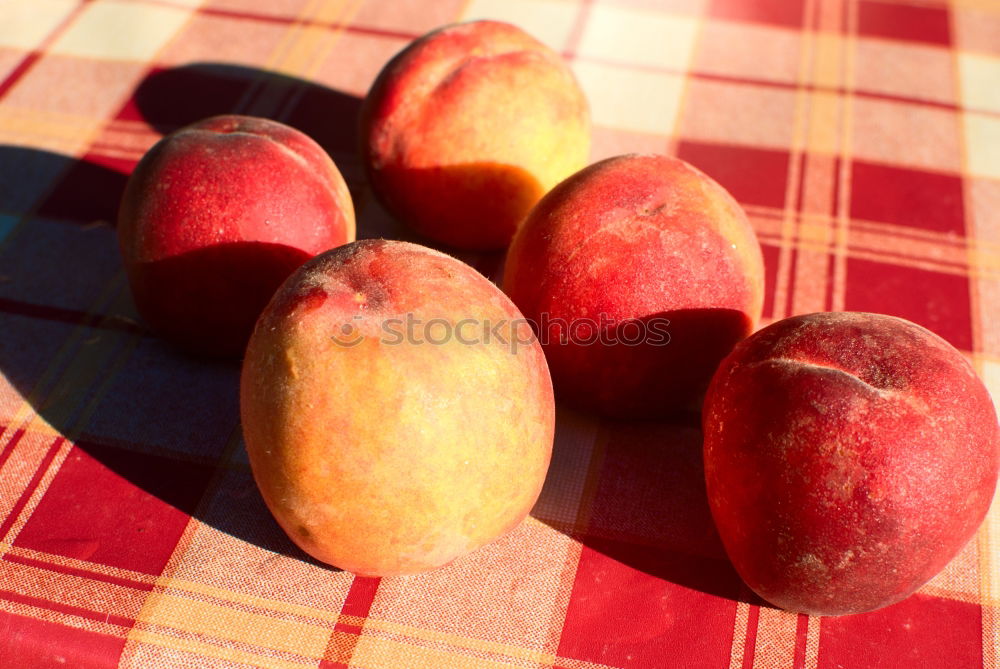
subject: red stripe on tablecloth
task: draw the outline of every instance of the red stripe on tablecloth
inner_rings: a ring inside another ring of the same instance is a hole
[[[982,621],[983,605],[936,597],[917,593],[894,605],[864,614],[824,617],[820,619],[819,669],[837,669],[841,667],[884,667],[912,669],[970,669],[993,665],[989,663],[984,665]]]
[[[109,669],[117,667],[126,639],[124,635],[120,636],[97,633],[60,624],[0,611],[0,667],[15,667],[19,669],[46,669],[56,666],[71,667],[75,669]],[[52,639],[58,639],[58,644],[53,644]]]
[[[753,604],[749,606],[746,635],[744,644],[742,669],[752,669],[754,665],[754,657],[759,616],[760,606]]]
[[[380,582],[380,578],[355,577],[341,611],[341,615],[364,618],[368,615]]]
[[[858,3],[858,35],[884,38],[916,43],[928,43],[947,47],[951,47],[953,43],[947,4],[885,2],[878,0],[868,0]]]
[[[139,325],[122,319],[99,314],[90,314],[78,310],[42,305],[5,298],[0,298],[0,312],[71,324],[124,332],[132,334],[145,334],[145,329]]]
[[[79,15],[82,10],[91,0],[81,0],[77,6],[44,38],[38,48],[28,53],[4,80],[0,84],[0,99],[6,94],[40,58],[55,40],[69,25]]]
[[[18,534],[15,546],[155,576],[162,572],[204,494],[213,470],[171,458],[92,445],[85,448],[77,444],[67,455],[24,527]],[[84,541],[77,540],[80,527],[88,528]]]
[[[796,634],[796,638],[793,663],[793,669],[805,669],[805,657],[807,644],[808,626],[808,616],[804,614],[799,614],[797,618]]]
[[[131,628],[135,621],[132,619],[108,613],[102,613],[83,608],[59,603],[44,599],[21,594],[5,590],[0,590],[0,599],[66,614],[112,624],[118,626]]]
[[[338,621],[335,626],[330,638],[325,654],[326,659],[319,664],[319,669],[348,669],[352,657],[362,630],[361,626]],[[355,577],[350,589],[345,599],[340,615],[364,619],[368,616],[376,593],[380,583],[380,578]]]
[[[55,564],[40,560],[7,553],[1,558],[5,561],[43,569],[53,572],[82,577],[92,580],[131,588],[146,591],[153,591],[153,584],[105,574],[90,570]]]
[[[721,559],[679,553],[665,548],[591,537],[581,539],[583,544],[556,652],[557,657],[631,669],[659,669],[663,667],[718,667],[727,665],[731,654],[734,625],[737,618],[737,604],[733,599],[741,592],[738,577],[728,562]]]
[[[4,539],[32,495],[54,459],[66,437],[60,436],[55,439],[20,497],[0,527],[0,542]]]
[[[16,445],[23,436],[25,432],[24,428],[19,428],[14,434],[5,446],[2,452],[0,452],[0,467],[2,467],[10,456]],[[0,431],[1,435],[3,431]]]

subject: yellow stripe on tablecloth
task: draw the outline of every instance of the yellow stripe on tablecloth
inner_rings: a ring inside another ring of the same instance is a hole
[[[876,260],[886,264],[915,268],[972,278],[995,280],[1000,279],[1000,255],[993,244],[976,239],[931,232],[927,233],[905,226],[853,219],[851,223],[850,240],[843,251],[845,258],[850,257]],[[805,217],[810,220],[807,232],[791,242],[793,248],[801,248],[827,253],[834,252],[839,241],[836,226],[825,223],[836,219],[816,215]],[[758,237],[765,242],[778,243],[780,232],[778,215],[771,210],[764,212],[759,208],[748,208],[748,212]]]
[[[807,625],[807,632],[805,654],[803,669],[817,669],[818,665],[818,659],[819,643],[821,627],[821,618],[814,616],[808,616]]]
[[[209,597],[229,603],[255,608],[267,613],[277,613],[295,616],[308,620],[319,621],[323,623],[336,623],[342,619],[339,613],[247,594],[237,591],[220,588],[201,583],[175,578],[160,577],[156,582],[157,587],[166,590],[183,591]]]
[[[65,626],[114,637],[121,638],[124,634],[123,628],[119,625],[99,619],[85,618],[69,613],[63,612],[19,602],[13,602],[0,598],[0,611],[29,618],[36,620]],[[17,669],[15,666],[9,669]]]
[[[840,49],[838,55],[842,62],[841,75],[843,89],[840,144],[839,151],[840,166],[838,196],[838,200],[835,204],[835,229],[830,311],[844,311],[846,298],[851,188],[851,171],[855,77],[858,19],[859,11],[856,0],[845,0],[846,6],[845,25],[841,26],[844,35],[838,38]]]
[[[984,667],[996,667],[1000,661],[1000,600],[1000,566],[997,561],[1000,554],[1000,495],[996,495],[990,510],[976,538],[977,550],[980,568],[980,596],[982,607],[982,635]],[[1000,395],[996,395],[994,400],[1000,400]]]
[[[364,0],[350,0],[349,2],[339,3],[333,6],[337,7],[336,11],[321,7],[317,15],[317,20],[339,25],[335,30],[326,32],[321,46],[317,47],[315,55],[310,61],[306,61],[296,72],[306,80],[311,80],[332,52],[336,44],[346,31],[346,28],[364,4]],[[286,102],[279,112],[279,118],[286,118],[293,108],[298,104],[307,88],[301,86]]]
[[[330,31],[324,27],[308,25],[297,27],[295,38],[288,49],[288,53],[273,66],[275,71],[296,75],[308,64],[316,60],[316,52],[321,49],[324,41],[330,37]],[[287,82],[277,79],[268,79],[245,110],[247,114],[274,118],[281,116],[278,112],[283,109],[286,102]]]
[[[961,90],[959,92],[962,103],[966,109],[996,113],[1000,112],[1000,57],[988,55],[956,51],[952,51]]]
[[[818,87],[837,89],[841,84],[844,75],[842,53],[843,45],[841,35],[837,32],[821,30],[815,34],[815,54],[812,77],[812,83]],[[831,4],[827,0],[824,4]]]
[[[0,542],[0,554],[9,553],[14,556],[26,558],[51,564],[55,566],[92,572],[111,577],[138,582],[147,585],[154,585],[157,577],[145,573],[130,570],[58,555],[15,546]]]
[[[560,410],[558,414],[555,440],[550,471],[559,472],[559,476],[550,476],[546,481],[541,494],[532,511],[532,518],[540,520],[562,531],[571,533],[586,530],[580,524],[580,510],[585,498],[588,473],[598,436],[598,426],[596,422],[573,410]]]
[[[595,3],[591,6],[590,15],[583,31],[577,51],[580,58],[616,63],[629,67],[641,67],[664,68],[675,71],[686,72],[690,69],[696,45],[701,17],[679,15],[663,11]]]
[[[457,649],[477,651],[498,655],[504,655],[514,659],[521,659],[542,664],[552,664],[558,657],[554,654],[516,646],[506,643],[460,636],[453,634],[372,618],[363,619],[351,616],[343,616],[341,622],[356,626],[364,626],[366,632],[383,632],[425,641],[442,643]]]
[[[798,614],[768,607],[760,607],[754,654],[754,667],[768,668],[773,667],[789,667],[793,666],[797,633]]]
[[[308,80],[320,66],[344,31],[343,26],[332,30],[324,25],[314,25],[312,23],[346,25],[362,5],[356,0],[312,0],[303,9],[268,57],[264,69],[299,77]],[[237,105],[237,110],[243,113],[281,119],[285,117],[297,101],[301,91],[290,99],[285,98],[287,82],[272,78],[263,78],[248,89]]]
[[[364,628],[366,634],[357,642],[360,649],[365,642],[376,661],[372,666],[440,667],[443,658],[449,658],[448,666],[455,666],[451,660],[467,656],[467,652],[506,656],[512,660],[485,660],[468,655],[470,666],[481,667],[523,666],[522,661],[548,665],[564,662],[555,655],[499,642],[471,638],[375,619],[341,615],[280,602],[268,602],[272,609],[324,621],[326,626],[280,619],[265,614],[240,610],[214,603],[168,593],[156,592],[150,595],[139,614],[136,628],[129,635],[130,640],[142,642],[149,631],[145,626],[159,626],[223,641],[234,641],[309,657],[322,657],[332,624],[337,622]],[[192,589],[231,599],[259,599],[194,583],[184,583]],[[160,645],[180,647],[186,640],[159,633]],[[410,653],[419,659],[419,664],[390,664],[394,659]],[[406,642],[405,637],[421,642],[439,643],[451,647],[438,649]],[[605,665],[582,662],[581,667],[600,669]],[[353,660],[368,667],[361,657],[356,649]],[[405,639],[390,639],[381,635],[391,635]],[[176,580],[171,580],[172,587],[180,585]]]
[[[748,628],[750,605],[742,601],[737,601],[736,613],[734,621],[734,633],[731,647],[729,669],[741,669],[743,665],[745,648]]]
[[[704,25],[707,19],[699,13],[696,19],[690,49],[690,56],[688,60],[688,67],[681,78],[674,113],[670,123],[670,151],[676,153],[677,141],[681,133],[681,120],[691,94],[692,80],[690,69],[705,33]],[[644,105],[629,105],[641,107]],[[639,96],[638,100],[645,99]]]
[[[797,228],[797,195],[801,181],[806,178],[802,173],[803,165],[800,157],[809,147],[810,93],[808,87],[811,81],[815,36],[813,31],[806,29],[800,33],[800,56],[796,78],[792,134],[788,155],[789,159],[780,232],[780,239],[771,316],[775,319],[785,318],[791,301],[788,296],[796,290],[792,270],[792,261]],[[811,26],[816,0],[807,0],[804,9],[805,24]]]
[[[555,664],[561,668],[570,669],[618,669],[610,665],[606,665],[598,663],[584,661],[568,658],[559,657],[555,659]]]
[[[961,157],[963,172],[988,179],[1000,179],[1000,121],[995,118],[973,113],[958,114],[962,140]],[[1000,60],[992,56],[963,53],[953,50],[951,54],[958,98],[968,109],[996,111],[1000,108],[1000,97],[995,88],[983,85],[1000,71]],[[973,331],[973,348],[978,350],[991,345],[996,339],[993,320],[990,316],[996,308],[995,300],[1000,291],[1000,277],[984,275],[980,271],[985,263],[981,255],[970,252],[969,261],[973,269],[970,284],[971,311]],[[990,233],[984,227],[991,224],[978,219],[973,187],[967,180],[964,184],[964,209],[966,213],[967,233],[975,237]],[[983,611],[983,630],[984,648],[1000,639],[995,611]],[[982,554],[980,567],[989,566],[990,554]],[[951,13],[952,31],[954,34],[956,17]],[[992,602],[996,592],[986,594]],[[995,403],[999,396],[993,394]]]
[[[578,59],[572,63],[572,68],[589,102],[593,124],[600,127],[662,135],[675,131],[684,99],[685,77],[676,73],[638,70],[615,64],[592,62]],[[630,104],[622,105],[621,100],[627,100]]]
[[[797,260],[793,278],[795,289],[791,297],[791,314],[826,310],[830,278],[829,266],[835,226],[829,214],[834,211],[833,194],[836,190],[837,170],[834,156],[838,153],[842,106],[840,95],[828,91],[812,90],[809,94],[809,109],[805,142],[804,173],[801,177],[802,201],[798,204],[797,227]],[[837,36],[827,31],[838,23],[836,12],[840,8],[828,0],[817,0],[808,17],[815,19],[806,22],[817,29],[808,31],[812,54],[808,81],[814,87],[837,88],[840,78],[839,40]],[[824,217],[821,223],[812,217],[816,213]]]
[[[851,219],[852,227],[880,233],[884,235],[894,243],[896,238],[913,239],[930,242],[935,245],[955,247],[980,248],[1000,259],[1000,242],[993,241],[904,225],[855,217]],[[743,207],[749,216],[764,219],[756,223],[766,223],[770,221],[777,221],[781,218],[782,210],[778,208],[746,203]],[[836,223],[836,216],[815,211],[800,214],[803,220],[828,226]],[[776,223],[772,228],[764,229],[764,233],[777,234],[779,228]]]
[[[841,96],[836,93],[816,90],[810,94],[810,107],[807,142],[808,151],[813,154],[832,155],[837,153],[839,142],[838,128],[841,115]]]
[[[223,640],[235,641],[309,657],[322,657],[330,632],[329,628],[239,610],[205,601],[168,593],[152,592],[148,597],[136,622],[176,629],[180,631],[208,636]]]
[[[85,576],[56,572],[40,567],[7,560],[0,560],[0,589],[20,595],[42,599],[59,604],[130,619],[134,619],[140,611],[146,592],[132,587],[93,579]]]
[[[908,254],[915,261],[969,266],[969,276],[986,275],[1000,271],[1000,244],[975,237],[968,237],[899,225],[855,218],[851,222],[852,240],[862,239],[873,251],[885,253],[884,263],[906,264],[907,258],[899,258],[899,254]],[[806,245],[818,245],[817,250],[830,251],[831,237],[835,217],[816,213],[803,213],[800,218],[806,231],[796,243]],[[758,236],[765,239],[779,235],[780,210],[757,206],[746,206],[746,210],[750,216]],[[853,241],[851,246],[857,245],[858,241]]]
[[[216,645],[191,639],[178,638],[142,629],[133,629],[129,636],[129,640],[141,644],[147,644],[185,651],[203,657],[212,658],[241,663],[265,669],[299,669],[316,666],[316,660],[300,662],[294,662],[261,654],[253,653],[234,648]]]
[[[995,0],[948,0],[948,4],[953,8],[958,9],[969,9],[982,11],[990,13],[1000,14],[1000,7]],[[908,1],[901,4],[910,4]]]
[[[993,179],[1000,179],[1000,118],[990,115],[973,112],[966,112],[962,114],[963,120],[965,144],[968,151],[966,163],[966,169],[968,173],[976,176]]]
[[[446,644],[460,650],[470,650],[506,656],[544,664],[553,662],[555,658],[553,654],[508,643],[468,637],[374,618],[362,618],[341,615],[336,612],[255,596],[176,578],[162,577],[156,580],[157,588],[180,599],[198,601],[175,593],[187,592],[201,597],[217,600],[205,602],[210,606],[224,606],[233,605],[258,610],[242,612],[249,616],[256,616],[269,621],[275,619],[272,614],[281,614],[298,618],[294,623],[328,628],[337,622],[359,627],[364,626],[366,631],[374,631],[408,637],[418,640]],[[539,523],[529,518],[526,522]]]
[[[404,666],[408,669],[439,669],[443,667],[477,669],[504,669],[512,667],[523,668],[522,663],[496,661],[470,655],[463,655],[369,635],[363,635],[359,639],[352,656],[351,664],[371,669],[399,669]]]
[[[0,143],[16,146],[25,146],[37,150],[52,150],[72,157],[83,153],[103,124],[103,120],[87,117],[44,110],[27,109],[0,105]]]

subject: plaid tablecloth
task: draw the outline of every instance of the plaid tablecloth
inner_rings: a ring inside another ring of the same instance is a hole
[[[703,488],[698,417],[658,425],[612,423],[560,409],[553,464],[542,496],[529,519],[512,534],[442,570],[415,577],[372,579],[324,568],[293,547],[271,519],[252,481],[239,433],[236,363],[193,360],[150,336],[135,316],[111,225],[126,176],[144,151],[167,131],[205,116],[232,111],[276,118],[308,132],[330,152],[351,185],[362,236],[405,235],[372,198],[355,149],[359,103],[382,64],[417,35],[451,21],[490,17],[514,22],[558,50],[571,63],[589,97],[596,127],[592,159],[633,151],[678,154],[720,180],[746,207],[763,245],[767,271],[766,321],[817,310],[867,310],[903,316],[933,329],[963,351],[1000,399],[1000,3],[995,0],[366,0],[0,0],[0,668],[71,667],[362,667],[370,669],[683,667],[962,668],[997,666],[1000,635],[1000,514],[996,507],[978,535],[941,575],[908,600],[875,613],[839,618],[797,616],[766,606],[741,585],[712,527]],[[496,274],[500,257],[464,255],[482,272]]]

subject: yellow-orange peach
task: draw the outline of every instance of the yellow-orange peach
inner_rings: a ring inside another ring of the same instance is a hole
[[[513,25],[492,21],[479,21],[445,27],[416,40],[387,64],[372,86],[362,109],[362,150],[373,189],[384,205],[400,219],[428,238],[461,248],[488,249],[506,247],[525,214],[549,188],[585,165],[591,144],[588,103],[571,72],[556,53]]]
[[[453,257],[411,243],[367,239],[335,249],[309,261],[281,287],[261,317],[248,346],[241,379],[241,408],[244,436],[256,482],[269,509],[294,542],[317,559],[358,574],[383,576],[418,572],[442,566],[500,536],[523,520],[538,496],[549,464],[554,428],[554,403],[545,358],[516,307],[487,279]]]

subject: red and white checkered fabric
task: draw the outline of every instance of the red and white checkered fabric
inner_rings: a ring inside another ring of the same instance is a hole
[[[901,604],[871,614],[823,619],[781,612],[762,603],[741,584],[714,533],[703,489],[698,422],[652,426],[604,422],[561,410],[551,474],[532,516],[512,534],[440,571],[406,578],[365,579],[322,567],[297,550],[269,517],[250,476],[238,426],[237,364],[186,358],[147,333],[134,314],[111,226],[127,173],[162,133],[213,113],[236,112],[272,117],[308,132],[330,152],[352,187],[362,237],[405,235],[372,198],[355,151],[359,103],[381,66],[410,40],[442,23],[497,17],[519,25],[565,55],[587,91],[596,127],[592,159],[633,151],[677,154],[714,176],[744,204],[762,241],[767,270],[765,321],[818,310],[866,310],[903,316],[935,331],[966,353],[997,398],[1000,393],[1000,2],[986,0],[98,0],[1,0],[0,5],[0,668],[363,667],[368,669],[685,667],[960,669],[997,666],[1000,641],[1000,511],[994,509],[975,540],[930,584]],[[462,259],[495,276],[499,257],[467,254]]]

